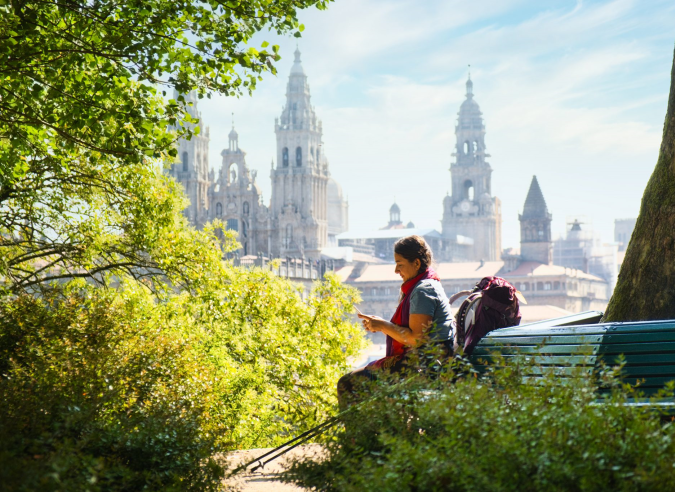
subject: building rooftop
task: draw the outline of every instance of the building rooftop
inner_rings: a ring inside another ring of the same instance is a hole
[[[526,305],[520,302],[521,320],[521,325],[570,315],[573,314],[572,312],[556,306],[548,305]]]
[[[434,229],[428,228],[405,228],[403,229],[388,229],[380,230],[364,233],[354,233],[347,231],[336,236],[337,240],[346,239],[396,239],[412,235],[416,235],[424,237],[442,238],[441,233]]]
[[[453,263],[445,262],[436,264],[435,269],[442,281],[477,279],[488,276],[501,276],[506,278],[525,277],[529,276],[536,277],[559,276],[565,275],[569,277],[604,282],[602,278],[578,270],[555,265],[546,265],[535,262],[523,262],[514,270],[507,273],[502,272],[504,261],[489,261],[487,262],[463,262]],[[354,270],[354,266],[346,266],[336,271],[343,281],[348,279],[355,283],[401,281],[400,277],[394,273],[395,268],[393,264],[366,265],[358,277],[350,278]]]
[[[503,275],[507,277],[518,277],[531,275],[535,277],[551,276],[556,275],[565,275],[569,277],[573,277],[583,279],[601,281],[605,281],[602,278],[573,268],[569,268],[557,265],[548,265],[536,262],[528,261],[530,262],[523,262],[514,270]]]

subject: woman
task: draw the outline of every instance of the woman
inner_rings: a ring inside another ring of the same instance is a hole
[[[414,348],[419,348],[423,343],[441,344],[444,352],[448,357],[452,351],[453,320],[450,305],[439,278],[430,266],[433,260],[431,250],[422,237],[414,235],[399,239],[394,245],[395,271],[403,280],[399,304],[390,322],[376,316],[359,314],[365,329],[370,332],[383,332],[386,336],[386,356],[342,377],[338,383],[338,396],[341,406],[345,405],[345,396],[354,396],[357,383],[376,379],[379,372],[386,370],[397,372],[404,368]]]

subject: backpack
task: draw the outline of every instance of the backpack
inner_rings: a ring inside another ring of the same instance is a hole
[[[455,351],[462,346],[465,354],[470,355],[476,345],[486,334],[495,329],[519,325],[521,318],[519,303],[519,298],[525,302],[525,300],[515,287],[503,278],[490,276],[482,278],[471,291],[461,291],[450,298],[450,304],[460,297],[468,294],[455,315]]]

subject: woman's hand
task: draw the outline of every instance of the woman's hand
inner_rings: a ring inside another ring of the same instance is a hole
[[[358,317],[362,319],[362,323],[367,332],[378,332],[382,331],[385,327],[391,324],[382,318],[377,316],[371,315],[358,314]]]

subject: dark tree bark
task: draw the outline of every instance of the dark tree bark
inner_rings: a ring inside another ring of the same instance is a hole
[[[615,290],[605,314],[604,321],[632,321],[666,319],[675,319],[675,55],[674,57],[668,106],[664,126],[662,142],[656,167],[649,181],[644,193],[636,226],[628,246]]]

